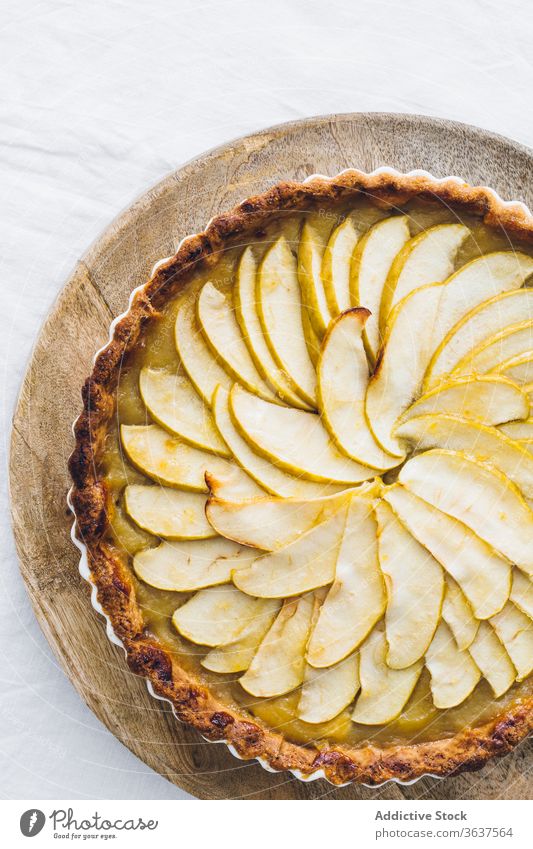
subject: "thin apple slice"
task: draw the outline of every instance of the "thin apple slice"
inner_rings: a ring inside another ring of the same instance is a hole
[[[493,691],[496,698],[500,697],[513,685],[516,675],[516,671],[507,652],[497,636],[493,628],[486,622],[481,622],[475,638],[469,648],[469,652],[484,678],[487,680]]]
[[[338,553],[346,522],[346,508],[342,506],[336,514],[284,547],[263,555],[255,560],[249,568],[237,571],[233,577],[234,583],[240,590],[253,596],[264,598],[281,598],[293,596],[330,584],[334,580]]]
[[[301,475],[312,480],[335,484],[353,485],[372,478],[376,475],[376,470],[357,463],[339,452],[318,415],[300,410],[279,406],[263,400],[235,385],[230,394],[230,408],[234,422],[241,434],[255,450],[293,475]]]
[[[302,500],[271,497],[257,498],[239,503],[211,497],[206,505],[206,514],[209,522],[218,533],[227,538],[243,544],[269,551],[277,550],[303,535],[312,528],[332,516],[351,500],[354,490],[345,490],[343,492],[322,498]]]
[[[491,619],[491,623],[510,657],[517,671],[516,681],[521,681],[528,677],[533,669],[533,624],[530,618],[515,606],[512,602],[508,602],[502,611]]]
[[[197,301],[197,317],[205,339],[214,356],[225,371],[235,380],[240,382],[251,392],[272,401],[276,396],[257,371],[241,334],[236,317],[231,295],[218,290],[211,282],[207,282],[202,288]]]
[[[343,711],[353,700],[360,687],[359,674],[359,658],[358,654],[352,654],[334,666],[324,669],[316,669],[307,664],[297,710],[298,718],[307,723],[315,724],[329,721]]]
[[[500,430],[477,421],[445,414],[418,416],[400,425],[395,431],[396,435],[407,441],[419,451],[431,448],[441,448],[456,451],[463,451],[472,456],[482,463],[489,463],[514,482],[528,499],[533,499],[533,457],[520,443],[507,436]]]
[[[367,213],[373,212],[371,217],[368,213],[364,221],[359,211],[352,212],[337,226],[333,230],[326,245],[323,256],[321,268],[321,276],[329,309],[331,315],[336,316],[352,307],[350,284],[352,258],[356,247],[363,233],[376,219],[384,214],[377,208]]]
[[[458,584],[448,575],[446,579],[446,586],[442,610],[442,617],[453,633],[458,649],[462,651],[470,647],[478,631],[479,621],[475,617],[471,606]]]
[[[331,315],[321,274],[321,270],[325,247],[319,234],[314,226],[307,219],[303,225],[298,248],[298,275],[304,308],[306,309],[315,332],[320,340],[324,334],[331,319]]]
[[[220,386],[215,392],[213,398],[213,412],[217,428],[224,440],[231,450],[234,458],[250,476],[269,492],[275,495],[283,497],[311,498],[320,497],[341,490],[340,486],[331,486],[325,483],[319,483],[291,475],[281,469],[271,461],[252,450],[249,444],[241,435],[235,426],[232,420],[229,407],[229,394]]]
[[[533,289],[523,288],[516,288],[509,291],[505,291],[485,300],[459,318],[457,322],[448,332],[437,348],[428,367],[424,383],[425,390],[439,383],[442,378],[453,371],[462,360],[478,345],[499,333],[501,329],[521,322],[533,319]],[[524,263],[524,273],[528,266]]]
[[[155,536],[177,540],[188,540],[206,539],[217,535],[207,520],[205,514],[206,499],[204,495],[194,492],[184,492],[154,485],[149,486],[133,484],[126,487],[124,491],[124,504],[127,514],[137,525]]]
[[[452,274],[457,252],[469,233],[468,228],[461,224],[438,224],[412,237],[398,253],[390,269],[383,292],[380,309],[380,327],[384,330],[391,312],[396,305],[413,291],[426,284],[442,282]]]
[[[215,474],[225,474],[231,466],[230,461],[195,448],[170,434],[156,425],[140,426],[121,425],[121,441],[127,456],[134,466],[157,482],[193,491],[206,492],[205,473],[210,470]]]
[[[386,601],[385,590],[378,563],[377,546],[377,528],[371,501],[356,496],[352,498],[348,510],[345,529],[338,556],[334,581],[322,605],[309,642],[307,660],[314,667],[331,667],[354,651],[368,635],[375,624],[384,614]]]
[[[308,594],[301,597],[285,601],[274,622],[263,639],[247,671],[239,680],[244,690],[256,697],[272,697],[289,692],[302,684],[305,672],[305,651],[315,606],[314,594]]]
[[[499,430],[512,439],[523,443],[533,441],[533,418],[519,417],[515,418],[523,418],[523,421],[511,421],[500,425]]]
[[[253,659],[261,642],[271,626],[280,608],[280,602],[270,599],[265,605],[261,613],[241,634],[235,642],[214,648],[201,661],[202,666],[211,671],[226,674],[246,671]]]
[[[266,342],[274,359],[283,373],[287,376],[292,387],[310,407],[316,407],[316,373],[309,354],[303,322],[301,295],[297,272],[297,263],[285,238],[281,236],[268,251],[260,264],[256,292],[258,311]]]
[[[376,368],[368,386],[366,397],[365,412],[374,436],[383,449],[397,457],[403,458],[406,452],[398,439],[391,434],[397,420],[418,396],[428,359],[434,346],[432,332],[442,294],[444,284],[431,284],[415,290],[397,305],[390,318]]]
[[[175,343],[182,365],[193,385],[204,400],[209,406],[215,388],[220,384],[229,389],[234,381],[230,377],[218,363],[207,346],[197,325],[195,309],[195,300],[191,298],[180,306],[176,317],[175,328]]]
[[[230,583],[201,590],[174,611],[172,622],[178,632],[192,642],[200,645],[213,646],[227,645],[237,640],[245,629],[268,609],[264,600],[251,597],[241,592]]]
[[[164,370],[145,367],[140,372],[139,385],[141,397],[154,421],[173,434],[180,437],[195,447],[224,456],[230,456],[228,449],[216,430],[209,407],[203,401],[187,377],[170,373]]]
[[[359,241],[352,256],[351,275],[351,304],[366,307],[371,313],[364,328],[363,339],[368,354],[373,362],[376,360],[381,342],[379,327],[379,313],[383,291],[393,260],[410,238],[407,216],[396,216],[377,222]]]
[[[377,725],[391,722],[399,715],[412,694],[423,668],[421,660],[406,669],[391,669],[386,662],[388,648],[384,630],[377,625],[360,648],[360,673],[361,690],[351,719],[357,723],[367,725]]]
[[[420,542],[458,583],[469,601],[477,618],[486,619],[501,609],[509,597],[511,586],[511,573],[510,564],[474,533],[466,525],[414,494],[418,487],[412,486],[408,471],[405,476],[402,469],[400,479],[405,486],[395,484],[386,491],[383,496],[393,509],[400,520],[414,537]],[[441,483],[437,478],[433,485],[440,490]]]
[[[208,487],[210,494],[228,502],[240,502],[265,496],[266,494],[265,490],[261,487],[237,465],[229,465],[228,469],[215,473],[208,471],[205,475],[206,486]]]
[[[533,348],[533,321],[531,319],[517,324],[508,326],[493,336],[489,337],[479,344],[466,356],[461,359],[454,369],[453,374],[484,374],[497,370],[500,364]]]
[[[316,334],[311,324],[307,311],[303,308],[302,313],[302,326],[310,359],[314,369],[316,370],[321,346],[321,343]],[[316,399],[314,405],[316,408]]]
[[[234,295],[235,303],[235,313],[244,340],[256,367],[262,378],[271,385],[279,397],[289,405],[305,409],[310,407],[294,391],[287,376],[275,361],[265,339],[258,312],[256,294],[257,267],[251,247],[247,247],[241,257],[238,265]]]
[[[444,381],[423,395],[408,408],[401,418],[399,423],[422,415],[446,413],[477,420],[489,425],[495,425],[515,419],[525,418],[529,412],[529,400],[527,394],[512,381],[499,375],[467,375]]]
[[[403,466],[398,480],[426,502],[463,523],[496,551],[521,568],[529,577],[533,577],[533,553],[531,542],[533,531],[533,512],[526,503],[517,487],[501,472],[482,464],[460,452],[441,450],[431,450],[412,458]],[[461,586],[466,595],[466,586]]]
[[[188,592],[230,582],[232,571],[248,566],[259,553],[254,550],[219,537],[207,540],[197,541],[163,542],[157,547],[145,549],[134,556],[133,563],[134,571],[139,578],[149,585],[165,591]]]
[[[440,616],[444,590],[444,580],[442,568],[429,551],[420,544],[399,521],[390,506],[384,500],[375,505],[378,525],[378,541],[379,563],[384,577],[387,594],[387,605],[385,617],[385,630],[388,647],[386,662],[392,669],[406,669],[423,657],[434,635]]]
[[[533,381],[533,351],[530,350],[517,356],[510,358],[498,366],[495,372],[507,377],[520,385],[527,385]]]
[[[518,569],[514,569],[510,599],[523,613],[533,620],[533,582],[521,572]]]
[[[362,339],[362,331],[369,314],[365,308],[354,308],[342,314],[332,321],[323,341],[317,371],[319,408],[330,436],[343,453],[360,463],[382,470],[392,468],[398,464],[398,459],[383,451],[374,438],[365,416],[365,399],[369,378],[368,363]]]
[[[441,621],[426,655],[426,664],[431,676],[431,690],[435,707],[439,709],[450,709],[462,703],[473,692],[481,677],[479,669],[468,651],[462,651],[458,649],[451,631],[445,623]]]

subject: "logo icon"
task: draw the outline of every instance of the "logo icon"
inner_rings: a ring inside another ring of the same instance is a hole
[[[44,826],[46,819],[45,815],[40,809],[29,809],[23,813],[20,819],[20,829],[23,835],[27,837],[33,837],[40,833],[40,832]]]

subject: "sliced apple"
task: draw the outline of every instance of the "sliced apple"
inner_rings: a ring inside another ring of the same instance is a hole
[[[341,507],[335,515],[311,529],[306,533],[286,546],[264,555],[255,560],[249,568],[237,571],[233,577],[234,584],[242,591],[256,597],[267,598],[281,598],[293,596],[330,584],[334,579],[338,553],[346,522],[346,507]]]
[[[359,676],[359,658],[358,654],[353,654],[334,666],[320,670],[307,665],[297,710],[298,718],[305,722],[315,724],[329,721],[343,711],[353,700],[360,687]]]
[[[501,364],[495,369],[496,373],[503,375],[514,381],[520,385],[527,385],[533,381],[533,351],[530,350],[517,356],[510,358]]]
[[[512,602],[508,602],[502,611],[491,619],[491,623],[510,657],[517,671],[516,681],[521,681],[528,677],[533,669],[533,624],[530,618],[515,606]]]
[[[398,464],[398,459],[383,451],[374,438],[365,416],[365,399],[369,376],[368,363],[362,339],[362,331],[369,314],[365,308],[354,308],[342,314],[332,321],[323,341],[317,373],[319,408],[330,436],[343,453],[360,463],[382,470],[391,468]]]
[[[360,673],[361,690],[351,719],[358,724],[375,725],[390,723],[400,714],[411,695],[423,669],[423,664],[420,660],[407,669],[393,669],[388,666],[386,661],[388,649],[385,633],[380,626],[376,626],[360,648]]]
[[[209,646],[227,645],[239,638],[244,630],[267,610],[264,600],[251,597],[241,592],[229,583],[225,585],[210,587],[199,591],[176,610],[173,615],[172,622],[177,631],[193,643]]]
[[[364,230],[370,222],[362,222],[357,212],[352,212],[332,231],[324,251],[321,268],[321,276],[326,296],[327,303],[331,316],[336,316],[352,306],[350,290],[350,272],[353,252]],[[375,215],[379,215],[377,209]]]
[[[439,709],[450,709],[462,703],[473,691],[481,677],[479,669],[468,651],[462,651],[458,649],[451,631],[445,623],[441,622],[438,627],[434,637],[426,655],[426,664],[431,676],[431,688],[434,704]]]
[[[481,622],[475,638],[469,648],[469,652],[484,678],[487,680],[493,691],[496,698],[501,696],[515,683],[516,671],[507,652],[495,633],[494,629],[486,622]]]
[[[442,284],[435,284],[417,289],[401,301],[390,316],[382,356],[367,392],[366,413],[375,436],[385,450],[403,456],[401,444],[391,431],[396,420],[417,396],[432,353],[449,331],[465,313],[490,296],[518,287],[533,270],[533,259],[524,254],[509,252],[495,252],[469,262]]]
[[[415,290],[399,303],[390,317],[384,341],[374,373],[369,383],[366,396],[365,413],[375,438],[383,449],[397,457],[403,458],[406,452],[398,439],[391,434],[396,421],[418,396],[428,359],[434,346],[432,331],[437,314],[444,284],[431,284]]]
[[[368,354],[373,362],[377,357],[381,342],[379,327],[379,319],[380,307],[383,291],[393,260],[410,238],[407,216],[396,216],[380,221],[370,228],[357,244],[352,258],[351,273],[351,304],[365,307],[371,312],[363,332],[363,339]]]
[[[465,525],[415,495],[410,480],[406,481],[402,471],[400,478],[405,486],[395,484],[386,491],[383,496],[409,531],[433,556],[458,583],[469,601],[477,618],[484,619],[501,610],[509,597],[511,585],[511,565]],[[441,491],[438,478],[433,485]]]
[[[504,289],[493,296],[487,295],[486,298],[458,316],[456,323],[448,331],[438,345],[429,364],[424,383],[425,390],[435,385],[446,375],[453,371],[462,358],[466,356],[479,344],[498,333],[504,327],[533,318],[533,289],[519,288],[533,271],[533,261],[521,254],[520,259],[521,273],[515,286],[511,286],[510,290]]]
[[[387,605],[385,617],[385,630],[388,647],[386,662],[393,669],[405,669],[423,657],[434,635],[440,616],[444,590],[444,580],[442,568],[429,551],[421,545],[398,520],[392,509],[384,500],[375,505],[378,525],[378,547],[380,568],[384,576],[387,593]]]
[[[446,586],[442,610],[442,617],[453,633],[458,649],[462,651],[468,648],[472,643],[478,630],[479,622],[475,617],[471,606],[457,583],[448,575],[446,579]]]
[[[256,291],[257,267],[251,247],[247,247],[241,256],[237,271],[235,290],[235,311],[242,335],[257,369],[262,378],[272,386],[281,399],[290,405],[306,409],[310,408],[293,389],[287,376],[274,359],[265,339],[257,308]]]
[[[319,416],[312,413],[276,405],[265,401],[235,385],[230,394],[230,407],[235,424],[242,435],[255,450],[292,474],[301,475],[311,480],[350,485],[374,478],[376,470],[360,464],[341,454],[331,439]]]
[[[315,370],[317,367],[321,344],[311,324],[307,311],[303,308],[302,313],[302,326],[310,359]],[[316,399],[314,405],[316,408]]]
[[[530,579],[517,569],[514,569],[510,599],[523,613],[533,620],[533,583]]]
[[[313,667],[324,667],[333,666],[352,652],[367,636],[377,621],[383,616],[386,601],[385,590],[378,563],[377,546],[377,528],[371,501],[353,496],[349,506],[344,533],[337,559],[335,579],[322,605],[309,642],[307,660]]]
[[[316,373],[309,354],[303,325],[301,295],[297,272],[297,263],[285,238],[281,236],[268,251],[260,264],[256,292],[258,311],[266,342],[275,361],[289,380],[292,387],[303,400],[312,407],[316,407]]]
[[[204,495],[193,492],[184,492],[154,485],[148,486],[134,484],[126,487],[124,491],[124,504],[126,512],[137,525],[150,533],[167,539],[186,540],[205,539],[217,535],[205,517],[206,500]]]
[[[469,233],[468,228],[461,224],[440,224],[421,232],[409,240],[398,253],[390,269],[383,292],[380,310],[380,327],[384,330],[392,309],[410,293],[426,284],[442,282],[452,274],[457,252]]]
[[[230,454],[227,447],[219,435],[215,427],[209,407],[203,402],[187,377],[170,373],[164,370],[145,367],[140,372],[139,385],[141,397],[153,419],[164,428],[198,448],[228,457]]]
[[[315,526],[334,515],[338,510],[350,502],[354,491],[347,490],[340,493],[322,498],[302,500],[270,497],[258,498],[240,503],[222,500],[213,496],[209,499],[206,508],[206,513],[208,520],[218,533],[225,537],[247,545],[269,551],[278,549],[298,538]]]
[[[256,498],[266,496],[265,490],[261,487],[238,466],[234,465],[228,465],[228,469],[221,471],[220,469],[217,474],[208,471],[205,475],[206,486],[208,487],[210,494],[228,502],[241,502]]]
[[[232,420],[229,407],[229,394],[220,386],[215,392],[213,398],[213,412],[217,428],[224,440],[231,450],[234,458],[250,476],[269,492],[282,497],[313,498],[323,496],[339,490],[340,486],[331,486],[325,483],[319,483],[291,475],[281,469],[271,461],[254,451],[236,428]]]
[[[519,289],[527,278],[533,273],[533,258],[523,253],[511,251],[496,251],[482,256],[470,261],[451,276],[446,282],[434,329],[434,341],[435,351],[447,335],[467,313],[489,299],[501,293]]]
[[[305,672],[305,651],[315,606],[315,600],[313,594],[285,601],[272,625],[263,639],[247,671],[240,679],[240,683],[244,690],[256,697],[272,697],[289,692],[302,684]]]
[[[533,553],[531,542],[533,531],[533,512],[528,506],[517,487],[502,473],[478,462],[459,452],[440,450],[431,450],[412,458],[403,466],[399,476],[400,482],[425,501],[468,526],[482,539],[511,562],[519,566],[529,577],[533,577]],[[463,591],[467,594],[466,586],[462,586]]]
[[[505,327],[504,329],[475,346],[471,352],[460,360],[454,369],[454,374],[483,374],[497,370],[499,365],[511,358],[533,349],[533,321],[529,318],[527,321]]]
[[[517,417],[515,418],[523,418],[523,421],[509,421],[499,427],[500,431],[512,439],[523,443],[533,441],[533,418]]]
[[[401,418],[400,422],[427,414],[447,413],[481,421],[487,425],[495,425],[515,419],[525,418],[529,412],[529,400],[527,394],[512,381],[499,375],[468,375],[444,381],[423,395],[408,408]]]
[[[254,657],[261,642],[271,626],[280,608],[280,603],[274,600],[269,600],[265,605],[261,613],[241,634],[235,642],[214,648],[201,661],[202,666],[211,671],[226,674],[246,671]]]
[[[201,289],[197,302],[197,317],[205,339],[214,356],[223,368],[234,380],[239,381],[251,392],[271,400],[276,398],[275,394],[258,373],[243,339],[235,316],[235,312],[231,296],[220,291],[209,281]]]
[[[164,542],[154,548],[148,548],[136,554],[133,560],[133,567],[136,574],[140,579],[149,585],[165,591],[187,592],[229,582],[233,571],[247,567],[259,553],[255,550],[241,546],[236,543],[218,537],[202,541]]]
[[[407,441],[419,451],[431,448],[441,448],[456,451],[463,451],[474,457],[480,462],[489,463],[514,482],[528,499],[533,499],[533,457],[520,443],[507,436],[500,430],[477,421],[446,414],[419,416],[401,424],[395,431],[396,435]]]
[[[214,391],[217,385],[222,385],[229,389],[234,381],[230,377],[218,363],[207,346],[197,325],[194,298],[180,306],[175,323],[175,344],[182,364],[192,383],[205,402],[209,405]]]
[[[303,304],[308,313],[313,328],[319,339],[323,336],[329,324],[331,317],[321,273],[322,262],[325,247],[319,234],[310,222],[306,220],[303,225],[298,248],[298,278],[302,294]]]
[[[167,485],[200,492],[206,492],[205,473],[210,470],[215,474],[227,472],[231,465],[229,461],[196,448],[169,434],[157,425],[141,426],[133,426],[121,425],[121,441],[127,456],[134,466],[156,481]]]

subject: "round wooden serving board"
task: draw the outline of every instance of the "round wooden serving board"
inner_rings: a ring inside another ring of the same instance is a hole
[[[192,161],[154,187],[115,220],[79,262],[43,326],[23,383],[12,432],[11,481],[13,523],[23,576],[39,623],[77,691],[99,718],[136,756],[176,785],[201,798],[243,798],[280,799],[530,798],[528,770],[532,748],[525,743],[513,754],[479,772],[438,781],[429,777],[407,787],[390,784],[375,790],[354,786],[336,789],[321,780],[305,784],[286,774],[269,774],[254,762],[244,763],[233,758],[224,745],[212,745],[176,721],[167,705],[150,697],[143,681],[128,670],[121,650],[109,642],[102,622],[91,607],[89,587],[78,574],[79,553],[70,540],[71,519],[65,501],[69,483],[66,463],[73,446],[71,426],[80,409],[80,386],[91,370],[93,354],[107,341],[111,319],[125,310],[131,290],[145,281],[155,261],[172,254],[183,236],[202,230],[211,217],[282,180],[302,180],[315,173],[332,176],[349,166],[368,171],[385,164],[403,171],[423,168],[438,177],[457,174],[471,183],[491,186],[505,199],[522,200],[533,209],[533,153],[513,142],[469,126],[426,117],[375,113],[326,116],[280,126],[231,142]]]

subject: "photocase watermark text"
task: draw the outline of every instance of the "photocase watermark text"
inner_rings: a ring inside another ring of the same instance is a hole
[[[141,817],[112,820],[96,812],[89,818],[83,818],[77,819],[72,808],[65,809],[56,809],[49,816],[56,836],[61,837],[84,838],[88,836],[114,836],[112,832],[155,830],[158,826],[158,820],[145,820]]]

